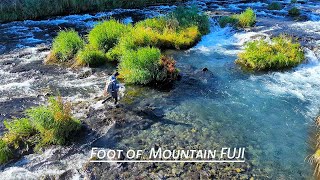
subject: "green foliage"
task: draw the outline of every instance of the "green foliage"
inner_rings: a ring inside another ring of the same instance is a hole
[[[198,27],[201,34],[204,35],[209,33],[210,29],[210,25],[208,16],[200,12],[198,8],[194,7],[189,8],[185,7],[178,7],[171,15],[170,19],[177,19],[178,23],[179,21],[179,26],[183,28],[194,26],[196,26]]]
[[[246,10],[239,15],[236,15],[235,17],[238,21],[238,26],[243,28],[246,27],[251,27],[255,24],[256,20],[256,16],[254,12],[251,8],[247,8]]]
[[[227,25],[231,25],[233,26],[237,24],[238,22],[239,21],[235,18],[231,16],[223,16],[219,18],[218,21],[219,25],[222,27],[226,27]]]
[[[89,43],[92,48],[106,52],[110,49],[115,46],[122,34],[127,33],[130,28],[130,25],[125,25],[115,20],[110,20],[98,24],[91,30],[88,36]]]
[[[277,2],[271,2],[273,3],[269,4],[267,8],[270,10],[281,10],[282,8],[281,4]]]
[[[21,150],[24,148],[33,148],[37,142],[36,148],[51,144],[57,144],[62,145],[66,143],[71,138],[71,134],[79,130],[81,125],[79,120],[74,119],[71,114],[71,104],[68,102],[64,103],[61,97],[53,98],[52,96],[49,100],[49,106],[40,106],[36,107],[26,110],[27,118],[15,119],[11,121],[5,121],[4,124],[7,130],[8,130],[0,140],[0,164],[4,163],[13,158],[15,150]]]
[[[158,32],[159,33],[163,32],[163,31],[167,26],[167,21],[170,19],[163,17],[155,17],[157,18],[152,18],[146,19],[142,21],[137,22],[135,25],[136,28],[150,28]]]
[[[52,56],[49,56],[48,62],[66,62],[71,59],[72,59],[79,49],[83,48],[84,44],[84,42],[81,38],[78,33],[73,30],[66,30],[68,31],[63,31],[59,32],[57,37],[53,40],[52,51]]]
[[[247,8],[245,11],[240,14],[236,14],[231,16],[224,16],[220,18],[219,19],[218,21],[221,27],[224,27],[229,24],[232,25],[234,25],[241,28],[250,27],[251,27],[255,24],[256,20],[256,16],[254,12],[251,8]]]
[[[288,12],[289,16],[296,17],[294,16],[299,16],[300,14],[300,10],[296,7],[291,8]]]
[[[86,46],[86,47],[78,52],[76,59],[76,66],[79,66],[88,65],[91,67],[96,67],[105,63],[106,63],[107,59],[105,53],[99,50],[97,50],[89,46]]]
[[[131,1],[125,0],[0,0],[0,22],[7,21],[22,20],[29,19],[33,19],[51,16],[58,15],[70,14],[74,14],[84,12],[97,12],[115,8],[129,8],[146,7],[144,6],[160,3],[167,3],[180,2],[185,0],[129,0]]]
[[[304,59],[304,54],[302,49],[299,43],[293,42],[292,38],[287,37],[283,36],[279,36],[272,39],[271,44],[263,40],[257,40],[250,42],[246,43],[245,51],[239,54],[236,63],[239,64],[246,69],[255,71],[260,70],[279,70],[295,66],[301,63]]]
[[[61,145],[66,143],[66,142],[71,136],[71,134],[79,129],[81,125],[79,120],[72,118],[71,111],[71,104],[63,102],[61,97],[56,98],[50,98],[48,107],[43,106],[35,107],[26,111],[28,117],[36,129],[36,130],[40,132],[41,138],[41,142],[40,146],[44,145],[53,144],[57,144]]]
[[[31,136],[36,133],[36,131],[34,127],[31,124],[29,120],[30,119],[22,118],[21,119],[17,119],[10,121],[4,121],[5,128],[9,131],[4,135],[3,139],[6,143],[11,144],[12,144],[17,148],[19,147],[19,143],[29,136]]]
[[[291,2],[292,4],[297,3],[297,0],[291,0]]]
[[[119,72],[121,76],[125,79],[127,83],[147,84],[149,83],[156,80],[158,75],[160,63],[160,60],[161,54],[159,49],[146,47],[144,48],[140,48],[135,51],[136,50],[129,50],[125,52],[119,65]]]
[[[6,163],[6,162],[10,160],[13,156],[12,150],[10,149],[8,145],[4,140],[0,139],[0,164]]]

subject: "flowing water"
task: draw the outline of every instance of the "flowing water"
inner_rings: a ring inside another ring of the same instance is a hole
[[[244,176],[236,176],[228,171],[229,165],[222,165],[217,169],[226,175],[217,175],[212,177],[237,177],[248,178],[255,175],[258,179],[309,179],[312,175],[312,168],[305,159],[312,153],[312,145],[309,141],[313,131],[313,120],[319,112],[320,102],[319,86],[320,68],[319,60],[320,56],[320,2],[311,2],[297,5],[303,10],[306,20],[298,22],[284,16],[285,10],[275,11],[266,10],[266,3],[260,3],[220,5],[206,0],[206,3],[199,3],[204,11],[219,12],[228,11],[237,12],[249,6],[254,8],[258,15],[258,22],[255,28],[248,31],[235,30],[229,27],[221,28],[216,25],[213,16],[211,32],[207,35],[193,48],[187,51],[171,51],[165,52],[175,58],[183,78],[175,84],[171,91],[161,91],[144,87],[127,87],[127,96],[121,101],[129,112],[138,112],[150,108],[154,117],[148,114],[144,117],[149,120],[142,123],[129,123],[124,126],[113,126],[108,132],[104,129],[104,135],[94,140],[88,138],[80,147],[50,148],[43,154],[32,154],[24,157],[20,160],[3,167],[2,176],[37,178],[45,174],[58,175],[68,171],[74,179],[87,177],[84,167],[89,158],[90,147],[99,147],[113,149],[149,149],[156,145],[170,149],[214,149],[224,147],[246,147],[246,164],[242,167]],[[167,7],[154,7],[144,10],[122,10],[92,15],[75,15],[44,21],[32,21],[18,22],[1,25],[0,32],[2,36],[0,49],[5,53],[1,56],[0,69],[0,97],[1,110],[0,120],[14,116],[21,116],[21,112],[26,108],[44,101],[46,94],[58,91],[69,100],[90,103],[91,109],[104,109],[94,97],[100,95],[104,84],[103,81],[114,67],[106,67],[95,69],[84,68],[79,70],[73,70],[60,67],[42,65],[42,60],[49,53],[46,45],[36,46],[41,43],[49,43],[60,27],[73,27],[84,33],[99,19],[113,14],[127,23],[155,15],[175,7]],[[269,38],[269,36],[285,32],[298,36],[304,47],[308,61],[293,69],[281,72],[258,73],[254,74],[243,72],[234,62],[244,42],[259,37]],[[168,165],[158,165],[157,178],[174,177],[175,172],[171,172],[172,167]],[[199,172],[210,172],[219,164],[201,165]],[[139,172],[146,173],[148,165],[132,165]],[[85,119],[87,111],[79,109],[76,115],[81,119]],[[104,168],[96,171],[96,177],[109,177],[103,175]],[[113,173],[133,172],[127,167]],[[181,168],[182,174],[191,173],[176,164],[175,169]],[[205,67],[209,71],[201,71]]]

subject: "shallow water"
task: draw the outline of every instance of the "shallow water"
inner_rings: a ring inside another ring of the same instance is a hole
[[[142,87],[127,87],[127,96],[121,101],[129,110],[136,111],[149,107],[156,115],[148,125],[131,125],[117,127],[90,145],[107,148],[140,149],[149,149],[156,144],[169,149],[181,148],[212,149],[224,147],[246,147],[246,162],[250,168],[249,175],[257,174],[257,178],[288,179],[307,179],[311,177],[311,166],[304,159],[311,153],[310,136],[312,132],[313,120],[318,113],[320,105],[319,80],[320,74],[319,51],[313,47],[320,47],[319,28],[319,3],[300,5],[309,18],[306,22],[295,22],[283,16],[283,11],[269,11],[264,9],[266,3],[236,4],[214,7],[209,3],[207,7],[201,4],[205,10],[221,10],[238,11],[249,6],[255,8],[258,14],[257,27],[251,31],[236,31],[231,28],[219,28],[213,20],[211,33],[204,37],[197,46],[187,51],[168,51],[167,54],[175,57],[183,78],[175,84],[172,90],[168,92]],[[99,108],[94,98],[101,93],[106,78],[114,67],[93,69],[84,68],[76,71],[59,67],[45,66],[41,64],[48,51],[35,46],[41,43],[49,44],[60,27],[72,27],[84,33],[99,19],[114,14],[127,23],[159,14],[160,10],[166,11],[175,7],[162,7],[143,10],[118,11],[86,15],[75,15],[44,21],[33,21],[17,22],[1,25],[0,32],[5,38],[1,39],[0,51],[7,52],[21,47],[30,46],[34,48],[19,49],[1,56],[0,69],[0,96],[1,111],[0,120],[14,116],[21,116],[21,112],[26,108],[44,101],[45,94],[59,91],[61,95],[72,101],[86,101],[92,104],[92,108]],[[275,72],[252,74],[244,72],[235,65],[234,61],[243,44],[257,35],[269,37],[268,35],[288,31],[304,38],[310,36],[311,40],[304,43],[308,61],[294,69],[282,72]],[[10,165],[1,174],[8,178],[13,174],[18,177],[25,173],[31,178],[35,179],[45,174],[61,174],[65,170],[76,169],[75,178],[82,177],[85,173],[81,170],[88,159],[89,150],[85,148],[69,149],[48,149],[43,155],[34,154],[26,156],[17,162]],[[53,154],[65,154],[61,161]],[[84,118],[84,112],[79,111],[77,117]],[[201,72],[204,67],[208,68],[209,72]],[[7,41],[12,37],[16,37],[11,41]],[[45,171],[50,168],[50,172]]]

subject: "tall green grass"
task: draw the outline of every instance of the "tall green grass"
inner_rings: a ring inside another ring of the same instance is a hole
[[[131,1],[125,0],[0,0],[0,22],[30,19],[34,19],[41,18],[49,16],[58,15],[71,14],[85,12],[95,12],[113,9],[114,8],[131,8],[144,7],[148,5],[156,4],[161,3],[168,3],[181,2],[185,0],[129,0]]]
[[[254,12],[251,8],[247,8],[244,12],[230,16],[224,16],[220,18],[219,19],[218,21],[221,27],[224,27],[228,25],[228,24],[234,26],[242,28],[251,27],[255,24],[256,20],[256,16]]]
[[[116,45],[120,37],[124,34],[128,33],[131,27],[130,25],[126,25],[118,22],[119,21],[114,20],[110,20],[101,23],[97,25],[89,32],[88,36],[88,40],[91,47],[106,52],[110,49]]]
[[[63,63],[67,62],[73,58],[78,51],[84,47],[84,42],[77,32],[73,30],[66,30],[58,33],[57,37],[54,39],[51,52],[47,59],[47,63]]]
[[[129,50],[124,53],[122,57],[122,59],[119,65],[119,72],[121,76],[122,77],[129,83],[147,84],[154,80],[156,80],[159,75],[159,66],[161,54],[160,50],[155,48],[146,47],[144,48],[140,48],[136,50]]]
[[[80,129],[81,125],[79,120],[73,118],[71,112],[71,104],[68,102],[63,102],[61,97],[53,98],[53,97],[49,99],[49,104],[46,106],[42,106],[34,107],[30,109],[26,110],[26,116],[25,118],[10,120],[12,121],[5,121],[4,124],[7,130],[0,140],[0,163],[4,163],[12,158],[20,156],[18,154],[14,154],[26,148],[33,148],[37,149],[44,146],[49,145],[61,145],[65,144],[71,140],[75,133]]]
[[[288,68],[296,66],[304,61],[304,54],[302,48],[298,42],[294,42],[292,38],[283,35],[281,36],[273,38],[271,44],[263,40],[257,40],[250,42],[246,44],[244,52],[240,53],[236,62],[246,69],[255,71],[264,70],[279,70]]]
[[[98,24],[89,32],[87,40],[88,44],[74,48],[74,39],[76,39],[73,31],[60,33],[54,41],[52,52],[47,59],[57,59],[61,62],[72,59],[74,65],[79,66],[89,65],[90,66],[97,66],[109,61],[115,61],[120,62],[120,66],[123,72],[128,72],[130,68],[126,63],[133,65],[130,61],[129,56],[140,58],[139,62],[143,62],[142,58],[146,58],[144,63],[150,63],[150,66],[154,67],[149,58],[157,47],[157,51],[169,49],[186,49],[191,47],[200,40],[201,36],[209,32],[209,20],[208,16],[201,13],[195,8],[183,8],[179,7],[167,16],[148,19],[138,22],[134,25],[125,25],[114,20],[106,21]],[[131,70],[130,73],[124,73],[125,81],[130,83],[145,84],[155,81],[163,81],[175,77],[173,72],[165,71],[165,65],[161,66],[161,60],[165,60],[166,64],[170,64],[170,70],[175,64],[171,58],[160,58],[159,54],[157,67],[163,69],[161,72],[154,69],[158,76],[152,74],[150,69],[143,71]],[[68,37],[72,35],[73,38],[65,38],[67,32]],[[167,72],[167,75],[163,75],[163,72]],[[61,49],[62,45],[66,48]],[[75,51],[77,53],[74,59]],[[137,72],[136,76],[133,72]],[[78,39],[82,41],[80,37]]]

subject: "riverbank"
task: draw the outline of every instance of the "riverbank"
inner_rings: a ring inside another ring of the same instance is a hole
[[[48,17],[60,15],[67,15],[79,13],[92,13],[120,8],[144,8],[148,6],[157,5],[164,5],[184,2],[187,0],[133,0],[129,1],[123,0],[111,0],[89,1],[61,0],[46,1],[38,0],[18,0],[6,1],[0,1],[0,23],[21,20],[42,19]]]

